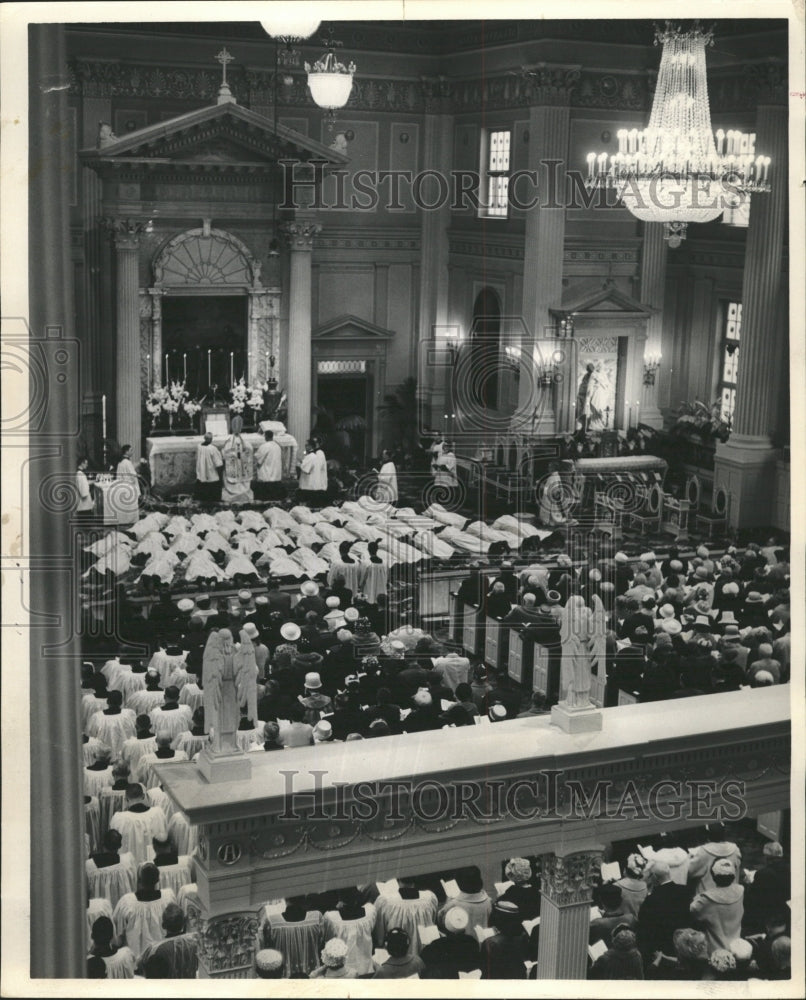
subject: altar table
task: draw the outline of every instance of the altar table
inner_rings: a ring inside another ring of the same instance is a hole
[[[152,487],[175,490],[180,489],[192,489],[196,481],[196,457],[198,445],[203,441],[202,436],[175,436],[146,439],[146,454],[150,465]],[[295,477],[298,445],[296,439],[288,433],[275,433],[274,440],[281,446],[283,478]],[[262,433],[246,433],[241,436],[256,451],[265,440]],[[212,441],[220,450],[227,440],[226,436],[216,436]]]

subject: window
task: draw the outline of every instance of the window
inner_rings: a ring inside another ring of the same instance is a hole
[[[481,198],[480,214],[484,217],[501,218],[508,218],[508,189],[510,170],[511,131],[507,128],[502,130],[487,130],[482,155],[482,186],[486,185],[486,196]]]
[[[719,386],[719,393],[721,405],[721,418],[731,424],[735,407],[742,315],[742,304],[735,302],[724,303],[721,345],[721,366]]]

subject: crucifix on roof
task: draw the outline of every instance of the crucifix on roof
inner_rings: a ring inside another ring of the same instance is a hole
[[[221,51],[214,58],[222,65],[222,82],[218,94],[217,104],[228,103],[235,103],[235,99],[232,94],[227,81],[227,65],[235,59],[224,46]]]

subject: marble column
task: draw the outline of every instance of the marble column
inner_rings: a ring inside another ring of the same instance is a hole
[[[63,25],[33,23],[29,28],[29,205],[30,337],[43,345],[53,382],[37,425],[30,428],[28,467],[29,520],[25,556],[31,558],[27,605],[32,619],[28,636],[30,653],[29,696],[25,704],[30,717],[30,810],[27,830],[25,807],[16,818],[9,809],[9,836],[15,839],[30,834],[30,975],[34,978],[84,978],[86,961],[83,796],[81,762],[81,729],[78,684],[80,653],[72,625],[74,615],[71,585],[77,592],[78,580],[58,569],[60,563],[70,565],[73,545],[69,511],[42,499],[46,490],[53,499],[53,482],[74,483],[77,439],[71,429],[77,427],[81,384],[80,363],[73,338],[73,277],[69,258],[70,238],[67,181],[71,157],[65,131],[69,81]],[[65,363],[55,357],[59,339],[64,341]],[[25,968],[25,951],[12,957],[18,968]],[[57,385],[56,367],[64,366],[62,386]]]
[[[647,320],[646,331],[645,358],[662,356],[663,318],[668,243],[664,238],[662,223],[645,223],[641,263],[641,298],[643,303],[653,309],[653,313]],[[644,385],[642,391],[641,422],[657,429],[663,428],[663,419],[658,403],[667,380],[663,359],[652,385]]]
[[[132,448],[132,459],[136,462],[141,453],[140,334],[139,271],[139,238],[146,224],[130,219],[108,218],[104,222],[114,238],[116,265],[116,419],[115,437],[119,444],[130,444]]]
[[[288,345],[288,378],[286,387],[288,403],[288,431],[296,438],[302,450],[310,434],[311,420],[312,358],[311,331],[311,258],[314,240],[322,227],[309,219],[298,218],[294,221],[285,223],[281,226],[290,250]]]
[[[430,427],[442,426],[443,415],[450,407],[452,366],[443,364],[445,352],[433,353],[425,346],[433,339],[442,339],[448,322],[449,252],[448,228],[451,222],[451,201],[445,198],[437,209],[420,212],[421,265],[419,269],[419,339],[418,379],[426,408],[424,416]],[[453,165],[454,118],[451,112],[450,81],[443,78],[424,78],[422,82],[425,104],[423,152],[423,162],[447,179]]]
[[[602,857],[601,848],[582,850],[575,848],[564,854],[558,852],[541,856],[541,916],[537,974],[539,979],[577,980],[586,979],[588,956],[587,952],[590,923],[590,914],[594,877],[599,873]]]
[[[530,342],[521,346],[526,359],[532,356],[534,340],[542,340],[549,336],[552,323],[549,309],[561,307],[565,226],[565,169],[568,157],[570,110],[570,98],[579,76],[576,68],[556,68],[528,71],[524,74],[525,84],[531,97],[528,170],[536,172],[538,204],[526,213],[524,248],[522,315]],[[569,375],[557,387],[554,397],[554,413],[549,406],[541,405],[536,433],[549,433],[573,428],[571,406],[574,395],[575,372],[571,370],[573,359],[568,357]],[[525,371],[520,374],[518,413],[520,427],[531,427],[531,414],[546,398]]]
[[[752,195],[742,292],[742,325],[736,400],[732,434],[728,442],[718,445],[715,466],[715,486],[725,486],[730,496],[730,523],[735,528],[770,525],[773,519],[774,478],[778,454],[771,439],[777,424],[779,385],[789,375],[782,346],[787,336],[786,311],[778,308],[782,285],[782,260],[787,218],[787,108],[785,103],[766,103],[762,101],[757,109],[756,130],[756,150],[771,157],[771,192]]]

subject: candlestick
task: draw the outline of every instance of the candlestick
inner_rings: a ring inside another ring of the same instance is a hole
[[[106,395],[102,394],[102,435],[103,463],[104,471],[106,471],[107,445],[106,443],[107,439],[107,429],[106,406]]]
[[[147,387],[150,393],[153,387],[152,382],[152,376],[151,357],[150,352],[147,356]]]
[[[169,385],[170,378],[169,375],[169,356],[167,352],[165,355],[165,385]]]
[[[632,408],[631,404],[628,404],[628,421],[627,428],[628,432],[631,427],[631,420]]]
[[[186,352],[183,352],[183,381],[187,381],[187,356]]]
[[[231,387],[234,386],[234,352],[230,352],[230,381]]]
[[[212,384],[211,379],[211,351],[209,348],[207,352],[208,370],[208,388]]]

